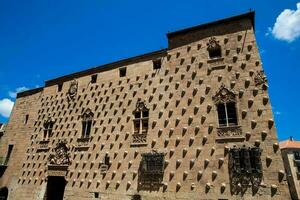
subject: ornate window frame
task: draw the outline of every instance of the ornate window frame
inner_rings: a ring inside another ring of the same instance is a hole
[[[55,122],[52,118],[51,116],[48,116],[47,120],[43,123],[43,128],[44,126],[43,133],[43,141],[49,141],[49,140],[51,136],[53,131],[53,127]]]
[[[237,105],[236,96],[235,92],[229,89],[228,89],[223,83],[217,92],[213,97],[213,100],[215,104],[217,113],[216,117],[217,117],[218,121],[217,136],[216,140],[220,142],[241,140],[244,140],[245,138],[242,132],[241,126],[237,125],[239,124],[238,113]],[[227,104],[229,103],[234,103],[235,112],[236,118],[236,123],[232,124],[229,123],[229,121],[227,109]],[[226,125],[221,127],[220,122],[218,110],[218,107],[220,104],[224,104],[225,113],[226,117]]]
[[[90,138],[91,130],[92,130],[93,120],[94,114],[90,108],[87,108],[83,114],[81,115],[82,121],[82,127],[81,138]]]
[[[148,109],[146,105],[144,100],[143,102],[141,99],[138,99],[135,110],[133,112],[133,118],[134,116],[133,123],[133,128],[132,141],[131,145],[136,146],[143,145],[147,145],[147,135],[149,128],[149,107]]]

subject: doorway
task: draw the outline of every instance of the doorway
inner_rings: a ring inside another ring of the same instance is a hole
[[[65,178],[61,176],[49,176],[48,179],[47,183],[46,196],[45,200],[63,200],[65,187],[66,183]]]

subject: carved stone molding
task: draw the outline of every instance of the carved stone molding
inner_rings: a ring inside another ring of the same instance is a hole
[[[136,104],[136,107],[134,111],[134,112],[138,112],[150,110],[146,107],[145,101],[144,101],[140,99],[139,98]]]
[[[39,141],[39,142],[37,150],[40,151],[48,151],[50,149],[49,144],[50,140],[43,140]]]
[[[69,165],[71,164],[69,152],[68,153],[69,149],[67,146],[67,142],[66,140],[62,140],[57,143],[55,148],[51,150],[53,151],[52,152],[49,156],[48,159],[49,165]]]
[[[134,134],[133,133],[132,138],[131,146],[140,146],[147,145],[147,134]]]
[[[69,100],[75,100],[75,99],[77,95],[78,87],[78,82],[76,80],[72,80],[74,81],[71,81],[67,95]]]
[[[217,128],[217,136],[216,140],[219,142],[237,141],[239,140],[243,141],[245,138],[245,137],[240,126],[233,126],[229,127],[225,127]]]
[[[83,121],[91,121],[93,118],[94,114],[90,108],[87,108],[83,113],[81,116]]]
[[[265,89],[267,89],[268,88],[267,79],[265,74],[263,70],[259,71],[257,71],[255,77],[254,76],[254,81],[256,86],[262,86],[264,90]]]
[[[48,165],[48,169],[47,174],[49,176],[60,176],[65,177],[67,175],[68,169],[68,165]]]
[[[209,51],[213,51],[213,50],[221,48],[220,43],[219,45],[219,41],[217,41],[215,37],[211,37],[209,40],[209,42],[207,44],[207,50]]]
[[[48,127],[50,124],[54,123],[55,120],[49,115],[45,121],[44,121],[43,125],[44,127]]]
[[[233,91],[229,89],[223,84],[222,84],[218,91],[213,97],[213,99],[215,103],[216,104],[220,103],[235,102],[235,96],[236,96],[234,92],[235,91]]]
[[[88,150],[90,141],[91,141],[91,138],[89,137],[87,138],[77,138],[77,143],[75,147],[77,150]]]

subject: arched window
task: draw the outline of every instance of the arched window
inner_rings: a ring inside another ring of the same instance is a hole
[[[136,105],[136,108],[134,112],[134,118],[133,122],[134,126],[134,134],[146,134],[148,131],[149,113],[149,109],[146,107],[144,102],[139,99]]]
[[[210,59],[219,58],[222,56],[221,51],[221,46],[220,46],[218,41],[215,41],[217,40],[213,37],[212,36],[209,40],[209,42],[207,44],[208,47],[207,48],[209,55],[209,57]]]
[[[90,136],[91,131],[92,127],[93,117],[94,115],[90,109],[88,108],[82,115],[82,138],[89,138]]]
[[[235,99],[235,94],[224,86],[223,84],[217,93],[213,98],[213,99],[215,102],[217,109],[219,125],[219,127],[227,127],[234,126],[238,125],[237,116],[236,106]]]
[[[49,140],[50,136],[51,137],[54,124],[54,120],[50,117],[48,117],[48,119],[44,122],[43,127],[44,125],[44,131],[43,140]]]

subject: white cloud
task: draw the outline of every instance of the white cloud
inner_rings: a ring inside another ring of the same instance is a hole
[[[2,115],[2,116],[7,118],[7,116],[8,118],[12,110],[14,103],[14,102],[7,98],[3,98],[5,99],[0,100],[0,115]]]
[[[300,2],[296,4],[297,8],[297,10],[286,9],[281,12],[279,16],[278,16],[274,25],[273,28],[269,28],[269,32],[277,39],[282,40],[289,42],[293,42],[296,38],[300,36]]]
[[[16,98],[17,94],[17,93],[28,90],[29,88],[22,86],[23,87],[19,87],[14,90],[16,91],[9,91],[8,93],[11,98]]]

